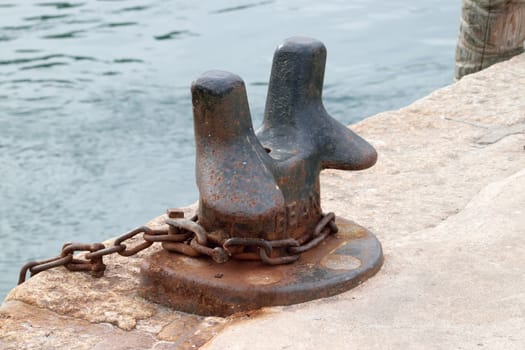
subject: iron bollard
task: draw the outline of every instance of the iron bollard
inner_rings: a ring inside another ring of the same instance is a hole
[[[214,71],[206,73],[192,84],[195,133],[197,148],[197,182],[200,194],[199,209],[199,222],[209,231],[222,230],[232,237],[247,237],[274,240],[292,238],[296,239],[313,230],[321,216],[319,176],[321,169],[328,168],[357,170],[367,168],[374,164],[377,156],[373,147],[360,137],[328,115],[323,106],[321,98],[326,52],[324,45],[319,41],[303,38],[291,38],[279,47],[275,53],[263,126],[256,137],[252,125],[244,84],[240,77],[230,73]]]
[[[196,144],[196,177],[200,195],[197,220],[170,219],[169,224],[177,228],[194,232],[191,247],[199,254],[209,255],[217,264],[207,259],[192,259],[162,251],[147,258],[142,267],[144,294],[147,298],[193,313],[222,316],[267,305],[284,305],[336,294],[348,289],[372,275],[380,268],[382,261],[381,245],[369,231],[349,221],[338,219],[339,233],[332,214],[323,214],[321,209],[319,176],[322,169],[362,170],[376,163],[377,153],[370,144],[334,119],[323,109],[322,96],[326,51],[322,43],[314,39],[295,37],[287,40],[277,48],[274,57],[263,124],[256,134],[253,127],[244,82],[235,74],[219,71],[209,71],[196,80],[191,86]]]

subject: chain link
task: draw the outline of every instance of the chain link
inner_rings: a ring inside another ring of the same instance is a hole
[[[106,268],[102,257],[116,253],[128,257],[136,254],[157,242],[161,243],[163,249],[193,257],[204,255],[211,257],[216,263],[224,263],[230,259],[249,260],[259,260],[268,265],[288,264],[297,261],[302,253],[317,246],[329,235],[338,232],[334,213],[323,214],[321,219],[313,231],[297,239],[290,238],[270,241],[265,239],[233,237],[226,239],[222,242],[216,243],[213,235],[209,234],[198,222],[198,217],[195,215],[189,219],[184,219],[180,211],[181,217],[176,219],[169,218],[165,220],[166,226],[161,229],[155,229],[145,226],[138,227],[116,238],[111,246],[106,247],[103,243],[88,244],[84,243],[66,243],[62,248],[61,255],[45,260],[29,262],[22,267],[19,276],[18,284],[24,283],[28,270],[31,277],[43,271],[60,266],[64,266],[71,271],[88,271],[95,277],[102,277]],[[142,241],[133,246],[125,242],[142,233]],[[287,254],[279,256],[272,256],[275,248],[280,249]],[[79,252],[87,252],[81,257],[74,254]],[[245,251],[248,247],[257,251]]]

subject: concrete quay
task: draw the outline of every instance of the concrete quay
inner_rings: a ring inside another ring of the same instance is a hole
[[[525,349],[525,58],[523,54],[463,78],[454,84],[439,90],[401,110],[384,112],[351,127],[375,146],[379,154],[378,163],[372,168],[361,172],[325,171],[321,177],[323,209],[352,220],[374,232],[382,243],[386,260],[379,273],[358,287],[340,295],[292,306],[274,307],[224,318],[189,315],[149,302],[138,295],[140,259],[160,248],[151,248],[129,258],[117,256],[106,259],[109,268],[103,278],[95,279],[85,273],[72,273],[60,268],[44,272],[12,290],[0,308],[0,348],[7,349],[231,349]],[[163,218],[157,218],[149,224],[156,225]]]

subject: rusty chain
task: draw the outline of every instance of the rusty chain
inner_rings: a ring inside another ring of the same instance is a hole
[[[204,255],[211,257],[216,263],[224,263],[230,259],[249,260],[259,260],[268,265],[276,265],[292,263],[299,259],[300,254],[319,245],[327,236],[338,231],[335,221],[334,213],[323,214],[321,219],[313,231],[297,239],[265,240],[266,239],[233,237],[222,240],[213,237],[213,233],[208,233],[198,222],[196,215],[189,219],[183,218],[182,212],[168,210],[167,228],[155,229],[145,226],[138,227],[116,238],[111,246],[106,247],[103,243],[88,244],[84,243],[65,243],[60,255],[49,259],[26,263],[21,269],[19,276],[18,284],[25,282],[28,270],[31,277],[41,272],[61,265],[71,271],[88,271],[95,277],[102,277],[106,268],[102,257],[117,253],[122,256],[128,257],[136,254],[157,242],[161,243],[163,249],[193,257]],[[133,238],[141,233],[143,241],[131,247],[124,243]],[[280,250],[280,256],[272,256],[276,249]],[[87,252],[81,257],[74,254],[79,252]]]

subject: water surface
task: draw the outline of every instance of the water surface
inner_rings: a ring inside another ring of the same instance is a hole
[[[296,35],[312,36],[324,42],[328,50],[324,97],[326,109],[342,123],[352,123],[381,111],[399,108],[452,81],[454,50],[460,11],[460,1],[371,0],[277,1],[160,1],[131,0],[54,2],[53,1],[0,1],[0,239],[0,298],[16,283],[19,267],[26,261],[56,255],[64,242],[73,241],[91,242],[104,240],[139,225],[160,214],[168,207],[184,206],[195,201],[198,196],[194,182],[194,150],[189,83],[206,70],[219,69],[233,72],[245,79],[255,126],[261,122],[273,50],[285,38]]]

